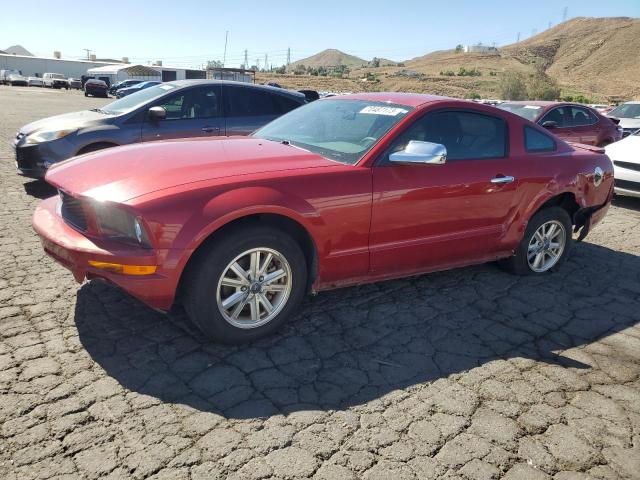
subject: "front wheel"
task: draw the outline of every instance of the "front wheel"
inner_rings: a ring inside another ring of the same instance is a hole
[[[530,220],[522,240],[514,252],[513,256],[503,260],[499,264],[506,270],[517,275],[527,275],[544,274],[558,269],[568,256],[572,242],[571,232],[572,223],[567,211],[559,207],[550,207],[536,213]]]
[[[227,232],[207,245],[192,259],[190,268],[186,275],[183,291],[183,304],[190,318],[208,338],[225,343],[243,343],[258,339],[276,331],[293,315],[303,299],[307,283],[307,269],[305,256],[297,242],[284,232],[267,226],[242,226]]]

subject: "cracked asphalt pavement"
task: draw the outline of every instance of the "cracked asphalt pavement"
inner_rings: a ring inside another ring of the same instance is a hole
[[[574,251],[560,272],[539,278],[512,277],[491,264],[329,292],[308,299],[294,321],[273,337],[246,346],[230,347],[201,341],[185,318],[160,315],[111,285],[95,282],[76,285],[71,274],[44,254],[29,221],[39,199],[56,193],[46,186],[15,174],[11,141],[20,126],[41,117],[103,105],[106,100],[87,98],[76,92],[0,87],[0,180],[2,187],[0,252],[0,479],[150,478],[159,479],[433,479],[640,479],[640,200],[617,199],[606,219]]]

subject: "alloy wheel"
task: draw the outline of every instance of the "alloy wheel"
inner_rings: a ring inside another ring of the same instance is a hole
[[[527,253],[527,260],[530,269],[537,273],[542,273],[547,271],[553,267],[561,258],[565,248],[567,238],[567,234],[564,225],[560,222],[556,220],[551,220],[543,224],[536,230],[529,243]]]

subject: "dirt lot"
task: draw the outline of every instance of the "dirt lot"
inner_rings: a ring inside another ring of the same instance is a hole
[[[44,116],[102,105],[106,100],[87,98],[76,92],[0,87],[0,180],[2,188],[0,250],[0,479],[67,478],[260,479],[264,478],[403,479],[459,478],[598,479],[640,478],[640,201],[618,200],[603,223],[574,252],[561,272],[542,278],[517,278],[488,265],[327,293],[309,299],[295,321],[280,334],[252,345],[232,348],[198,341],[183,320],[161,316],[115,288],[100,283],[74,284],[71,274],[44,255],[29,222],[35,205],[52,190],[15,174],[11,141],[20,125]]]

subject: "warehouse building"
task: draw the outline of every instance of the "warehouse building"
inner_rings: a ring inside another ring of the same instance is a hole
[[[70,78],[80,78],[87,75],[94,76],[113,82],[130,78],[150,80],[168,81],[186,79],[205,79],[207,73],[203,70],[168,67],[163,66],[160,60],[150,66],[128,64],[128,58],[124,57],[121,62],[113,61],[99,61],[93,54],[90,60],[62,59],[60,52],[55,52],[52,58],[6,54],[0,54],[0,69],[16,70],[25,76],[42,77],[44,73],[58,73]]]

